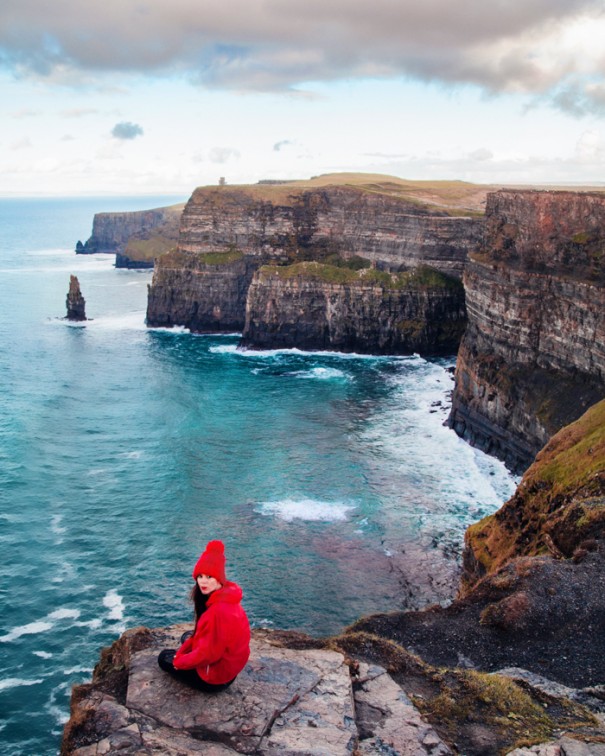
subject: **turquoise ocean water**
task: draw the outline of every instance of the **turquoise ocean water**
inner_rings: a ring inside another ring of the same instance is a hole
[[[190,570],[208,538],[223,538],[227,547],[229,576],[243,586],[247,611],[253,624],[302,629],[315,634],[333,633],[363,613],[402,607],[414,592],[405,586],[405,554],[426,554],[438,564],[458,554],[465,526],[497,508],[513,491],[513,480],[500,463],[470,448],[443,425],[452,385],[449,360],[430,362],[417,358],[380,358],[287,351],[254,353],[237,351],[237,336],[195,336],[183,331],[146,330],[144,318],[150,272],[115,270],[110,256],[74,256],[75,241],[88,237],[95,211],[145,209],[183,198],[102,199],[0,201],[0,592],[0,754],[56,754],[73,684],[88,679],[100,651],[130,625],[156,626],[189,619]],[[90,321],[81,327],[63,321],[70,272],[79,277]]]

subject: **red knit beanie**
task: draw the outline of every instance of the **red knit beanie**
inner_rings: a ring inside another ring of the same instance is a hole
[[[227,581],[225,574],[225,567],[224,544],[218,540],[209,541],[205,550],[198,560],[193,571],[193,578],[196,579],[198,575],[204,574],[215,578],[220,583],[224,585]]]

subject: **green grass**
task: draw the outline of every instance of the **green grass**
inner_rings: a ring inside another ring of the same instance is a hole
[[[559,549],[569,557],[585,538],[598,537],[605,529],[605,399],[592,407],[578,420],[559,431],[538,455],[535,462],[526,472],[514,496],[496,514],[488,516],[468,528],[465,539],[475,558],[489,574],[518,556],[534,556],[545,552],[545,533],[552,538]]]
[[[283,280],[291,280],[296,278],[320,281],[324,283],[344,285],[372,285],[391,290],[414,288],[424,288],[463,289],[460,281],[449,277],[427,266],[421,266],[412,270],[398,273],[392,273],[371,268],[354,269],[312,261],[305,261],[286,266],[279,266],[269,265],[261,267],[261,274],[265,277],[275,276]]]
[[[176,241],[159,235],[155,236],[151,236],[147,239],[130,239],[124,252],[125,255],[132,260],[141,261],[152,261],[176,247]]]

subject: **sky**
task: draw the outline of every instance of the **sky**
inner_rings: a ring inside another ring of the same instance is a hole
[[[605,176],[605,0],[281,0],[2,0],[0,15],[0,196],[44,196],[172,194],[187,197],[196,186],[216,183],[224,176],[228,184],[253,183],[262,179],[292,179],[342,171],[384,173],[415,180],[454,179],[493,184],[601,184]]]

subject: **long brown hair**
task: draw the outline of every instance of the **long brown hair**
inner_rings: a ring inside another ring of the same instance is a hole
[[[208,598],[208,596],[202,593],[196,580],[190,592],[190,599],[194,605],[194,620],[195,624],[206,609],[206,605]]]

